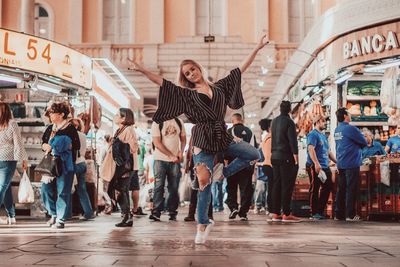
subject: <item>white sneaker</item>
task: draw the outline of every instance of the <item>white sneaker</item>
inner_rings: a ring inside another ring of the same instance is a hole
[[[211,224],[208,224],[204,232],[205,232],[204,238],[204,242],[205,242],[209,235],[215,224],[215,222],[213,220],[209,219],[210,223]]]
[[[257,208],[254,209],[254,214],[258,215],[259,214],[261,213],[261,210]]]
[[[197,233],[195,239],[195,244],[204,244],[205,242],[205,231],[201,231],[198,229],[197,228]]]
[[[13,218],[9,217],[7,219],[9,225],[16,225],[16,219],[14,216]]]

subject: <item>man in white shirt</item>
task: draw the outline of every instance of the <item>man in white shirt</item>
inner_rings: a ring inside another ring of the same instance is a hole
[[[154,221],[160,221],[160,217],[161,213],[164,209],[164,191],[165,181],[168,180],[168,190],[169,194],[167,206],[169,212],[170,220],[175,221],[176,219],[179,202],[178,188],[180,173],[180,164],[183,159],[183,152],[186,145],[186,134],[182,120],[175,118],[159,124],[153,122],[151,130],[154,149],[154,168],[155,184],[153,201],[154,207],[149,218]]]

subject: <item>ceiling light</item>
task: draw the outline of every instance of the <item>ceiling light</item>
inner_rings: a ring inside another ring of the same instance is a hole
[[[104,98],[99,94],[95,92],[93,92],[92,95],[96,97],[97,100],[103,108],[107,109],[112,114],[117,114],[118,110],[118,109]]]
[[[351,72],[345,72],[345,73],[339,76],[334,82],[336,84],[340,84],[344,82],[350,78],[355,74]]]
[[[364,72],[376,72],[384,70],[391,67],[398,66],[400,65],[400,60],[396,60],[391,62],[383,63],[379,65],[367,67],[364,68]]]
[[[20,83],[23,81],[19,78],[10,76],[0,75],[0,80],[14,83]]]
[[[266,68],[262,66],[261,65],[261,70],[263,75],[266,75],[267,74],[269,70]]]
[[[132,93],[138,100],[140,99],[140,95],[132,85],[120,71],[118,68],[116,68],[114,64],[112,64],[110,60],[106,58],[94,58],[94,60],[101,60],[105,63],[114,71],[124,84]]]
[[[56,94],[60,93],[61,89],[56,88],[47,86],[48,85],[38,84],[36,86],[37,89],[48,92]]]

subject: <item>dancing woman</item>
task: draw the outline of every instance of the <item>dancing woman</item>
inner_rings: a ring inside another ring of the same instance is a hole
[[[232,70],[228,76],[214,83],[209,82],[202,66],[193,60],[182,60],[178,75],[178,86],[159,75],[151,72],[139,64],[132,62],[132,69],[143,74],[151,81],[160,86],[159,99],[159,105],[153,119],[157,123],[172,119],[184,113],[191,123],[195,124],[193,131],[193,157],[196,175],[198,179],[199,189],[197,209],[198,220],[197,233],[195,239],[195,244],[204,244],[214,224],[208,217],[208,209],[211,199],[211,180],[213,171],[215,154],[223,152],[225,156],[236,158],[228,166],[224,167],[223,172],[224,177],[229,177],[259,159],[259,152],[247,142],[236,141],[226,130],[225,117],[227,106],[233,109],[240,109],[244,104],[241,88],[241,75],[250,65],[254,61],[256,54],[268,43],[265,34],[248,57],[242,63],[239,67]]]

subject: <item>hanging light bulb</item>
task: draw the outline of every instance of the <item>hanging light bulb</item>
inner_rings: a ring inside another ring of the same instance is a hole
[[[266,68],[262,66],[261,67],[261,71],[263,75],[266,75],[267,74],[269,70]]]

